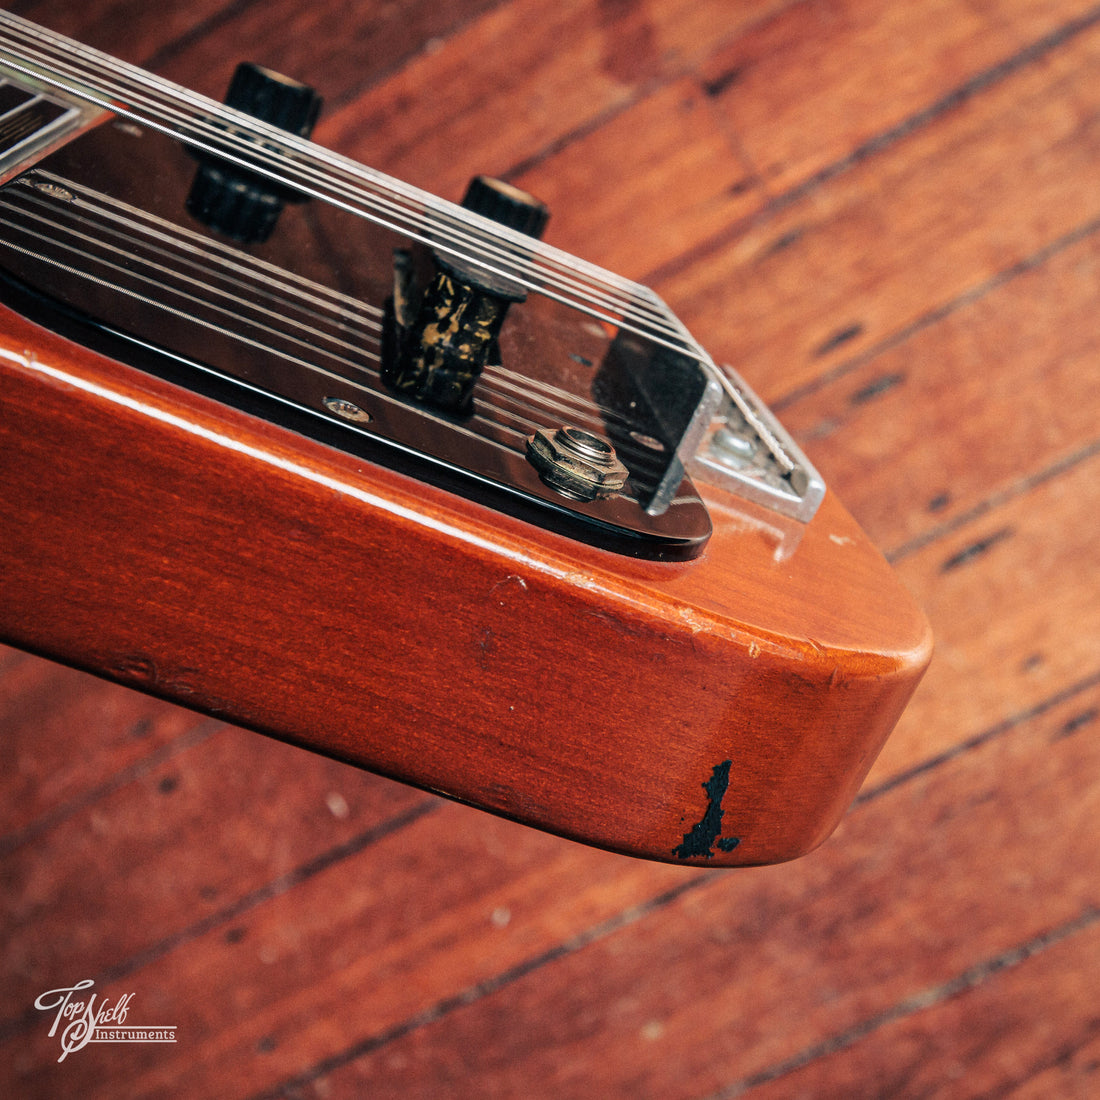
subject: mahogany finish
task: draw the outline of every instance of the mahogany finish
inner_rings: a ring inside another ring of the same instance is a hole
[[[714,352],[734,365],[771,404],[931,618],[937,656],[836,833],[808,857],[776,867],[728,871],[628,859],[533,830],[15,650],[0,650],[0,724],[7,766],[0,774],[0,1090],[5,1096],[296,1098],[778,1098],[1091,1100],[1100,1093],[1095,977],[1100,970],[1100,586],[1100,386],[1100,190],[1100,4],[1028,0],[516,0],[345,4],[336,0],[13,0],[15,10],[217,96],[243,56],[319,86],[329,100],[320,140],[456,199],[473,172],[500,174],[551,203],[548,241],[653,284]],[[177,1045],[92,1045],[58,1064],[59,1045],[33,1001],[45,990],[88,977],[111,1000],[133,993],[130,1022],[178,1024]]]
[[[407,480],[89,354],[4,312],[0,462],[19,473],[2,494],[0,565],[7,580],[0,630],[9,641],[201,710],[578,839],[648,858],[736,865],[788,860],[821,843],[846,808],[927,663],[931,641],[923,617],[851,519],[832,498],[805,531],[793,524],[781,549],[775,529],[720,493],[707,491],[717,529],[702,560],[684,564],[647,563],[583,546]]]

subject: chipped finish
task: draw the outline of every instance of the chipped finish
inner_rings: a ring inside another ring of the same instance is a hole
[[[729,784],[729,776],[732,760],[726,760],[714,768],[710,779],[702,787],[708,798],[708,805],[702,819],[694,825],[690,831],[684,835],[681,844],[673,849],[673,854],[682,860],[698,858],[713,859],[715,845],[723,852],[732,852],[740,843],[740,837],[720,837],[724,815],[722,803]]]

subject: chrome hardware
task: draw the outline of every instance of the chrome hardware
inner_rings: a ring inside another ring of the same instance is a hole
[[[594,434],[574,427],[564,427],[553,431],[540,429],[527,439],[527,457],[538,471],[544,482],[561,493],[574,499],[586,501],[608,496],[622,488],[630,475],[627,467],[620,462],[612,445]]]
[[[346,420],[358,423],[368,423],[371,419],[370,414],[355,404],[345,399],[333,397],[325,397],[323,401],[324,407],[334,414]]]

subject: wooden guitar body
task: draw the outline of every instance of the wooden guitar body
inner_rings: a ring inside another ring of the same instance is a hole
[[[909,697],[929,657],[928,627],[878,553],[831,494],[786,560],[777,560],[777,534],[733,498],[705,490],[716,528],[702,559],[685,563],[644,562],[584,546],[337,452],[92,354],[5,311],[0,316],[0,576],[0,629],[7,641],[180,703],[589,843],[655,859],[735,865],[789,860],[819,844],[835,826]]]
[[[6,641],[236,723],[542,828],[620,852],[673,862],[733,866],[789,860],[814,848],[833,830],[911,694],[931,655],[928,626],[877,551],[830,493],[808,523],[785,519],[703,480],[697,488],[714,530],[700,556],[688,561],[650,560],[595,546],[375,463],[101,354],[3,307],[0,318],[0,636]]]

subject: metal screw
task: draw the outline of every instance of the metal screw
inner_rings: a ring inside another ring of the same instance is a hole
[[[723,426],[715,432],[711,440],[711,447],[718,459],[738,465],[752,461],[756,451],[756,446],[752,440],[727,426]]]
[[[53,182],[35,177],[30,177],[27,181],[31,187],[48,197],[68,203],[75,202],[75,196],[73,192],[61,185]]]
[[[614,447],[604,439],[582,429],[567,426],[552,431],[540,429],[527,439],[527,457],[539,473],[544,482],[565,496],[584,501],[610,496],[624,486],[630,472],[617,457]]]
[[[324,406],[331,412],[340,417],[353,422],[366,423],[371,420],[370,414],[353,403],[342,398],[332,397],[324,397],[323,402]]]

